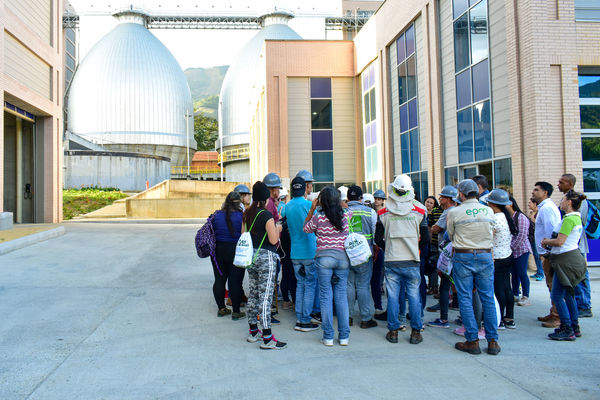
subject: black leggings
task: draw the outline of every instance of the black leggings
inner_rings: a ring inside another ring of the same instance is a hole
[[[443,274],[441,276],[441,282],[439,288],[439,293],[440,315],[440,319],[446,321],[448,320],[449,300],[449,292],[451,287],[451,283],[450,278]]]
[[[295,305],[296,297],[296,290],[297,282],[294,271],[293,265],[291,260],[288,255],[287,257],[281,259],[282,277],[280,287],[282,294],[283,300],[287,302],[292,301]]]
[[[512,255],[506,258],[494,260],[494,292],[498,301],[502,318],[514,319],[514,299],[512,290],[510,277],[513,261]]]
[[[213,293],[219,309],[225,308],[225,285],[229,280],[229,293],[232,303],[233,312],[240,313],[240,305],[242,298],[242,284],[244,277],[245,269],[233,266],[233,262],[235,254],[236,243],[216,242],[216,259],[219,268],[223,275],[221,275],[212,261],[215,280],[213,287]]]

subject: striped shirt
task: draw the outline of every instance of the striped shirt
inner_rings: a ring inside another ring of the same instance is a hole
[[[317,240],[317,251],[334,249],[345,251],[344,242],[348,235],[349,231],[349,220],[352,215],[351,211],[347,210],[342,220],[343,231],[339,231],[334,227],[324,213],[316,213],[304,226],[304,232],[309,233],[315,233]]]
[[[513,219],[519,230],[518,234],[512,237],[511,246],[512,251],[515,258],[517,258],[526,253],[532,251],[531,245],[528,237],[530,222],[528,218],[522,213],[517,212],[513,215]]]

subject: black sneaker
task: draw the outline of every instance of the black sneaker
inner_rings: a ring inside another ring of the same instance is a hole
[[[311,318],[315,321],[320,324],[322,321],[321,313],[319,311],[318,313],[314,313],[310,314]]]
[[[509,329],[516,329],[516,324],[514,320],[505,320],[504,323],[505,327]]]
[[[279,350],[283,349],[287,347],[287,343],[279,341],[273,336],[268,340],[264,340],[262,344],[260,346],[261,349],[268,350]]]
[[[312,323],[301,323],[297,324],[295,328],[294,328],[296,331],[307,332],[313,331],[319,329],[319,325],[311,322]]]
[[[374,319],[381,321],[387,321],[387,311],[383,311],[383,312],[374,315]]]
[[[271,319],[271,323],[274,324],[280,324],[280,321],[274,317],[272,315]]]
[[[435,304],[437,305],[431,306],[426,307],[426,311],[431,312],[439,312],[440,310],[440,305],[439,303]]]
[[[580,329],[580,326],[577,324],[572,324],[571,326],[575,336],[579,338],[580,337],[582,336]]]
[[[593,317],[592,311],[591,308],[589,309],[579,309],[578,312],[578,316],[581,318],[589,318]]]
[[[576,337],[573,330],[571,326],[561,325],[560,329],[557,331],[548,335],[549,338],[553,340],[562,341],[572,341],[576,340]]]
[[[365,321],[361,321],[360,326],[361,329],[366,329],[370,328],[375,327],[378,325],[376,321],[372,319],[371,320]]]

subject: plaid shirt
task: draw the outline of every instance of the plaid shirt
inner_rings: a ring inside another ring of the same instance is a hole
[[[531,245],[528,237],[530,221],[524,214],[518,212],[513,215],[513,219],[518,228],[519,231],[517,235],[512,237],[511,244],[511,248],[513,252],[513,257],[517,258],[526,253],[532,251]]]

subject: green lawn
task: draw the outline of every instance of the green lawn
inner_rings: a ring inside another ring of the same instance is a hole
[[[115,188],[84,188],[80,189],[63,189],[63,215],[65,220],[69,220],[76,216],[88,213],[104,207],[111,204],[116,200],[128,197],[128,195]]]

